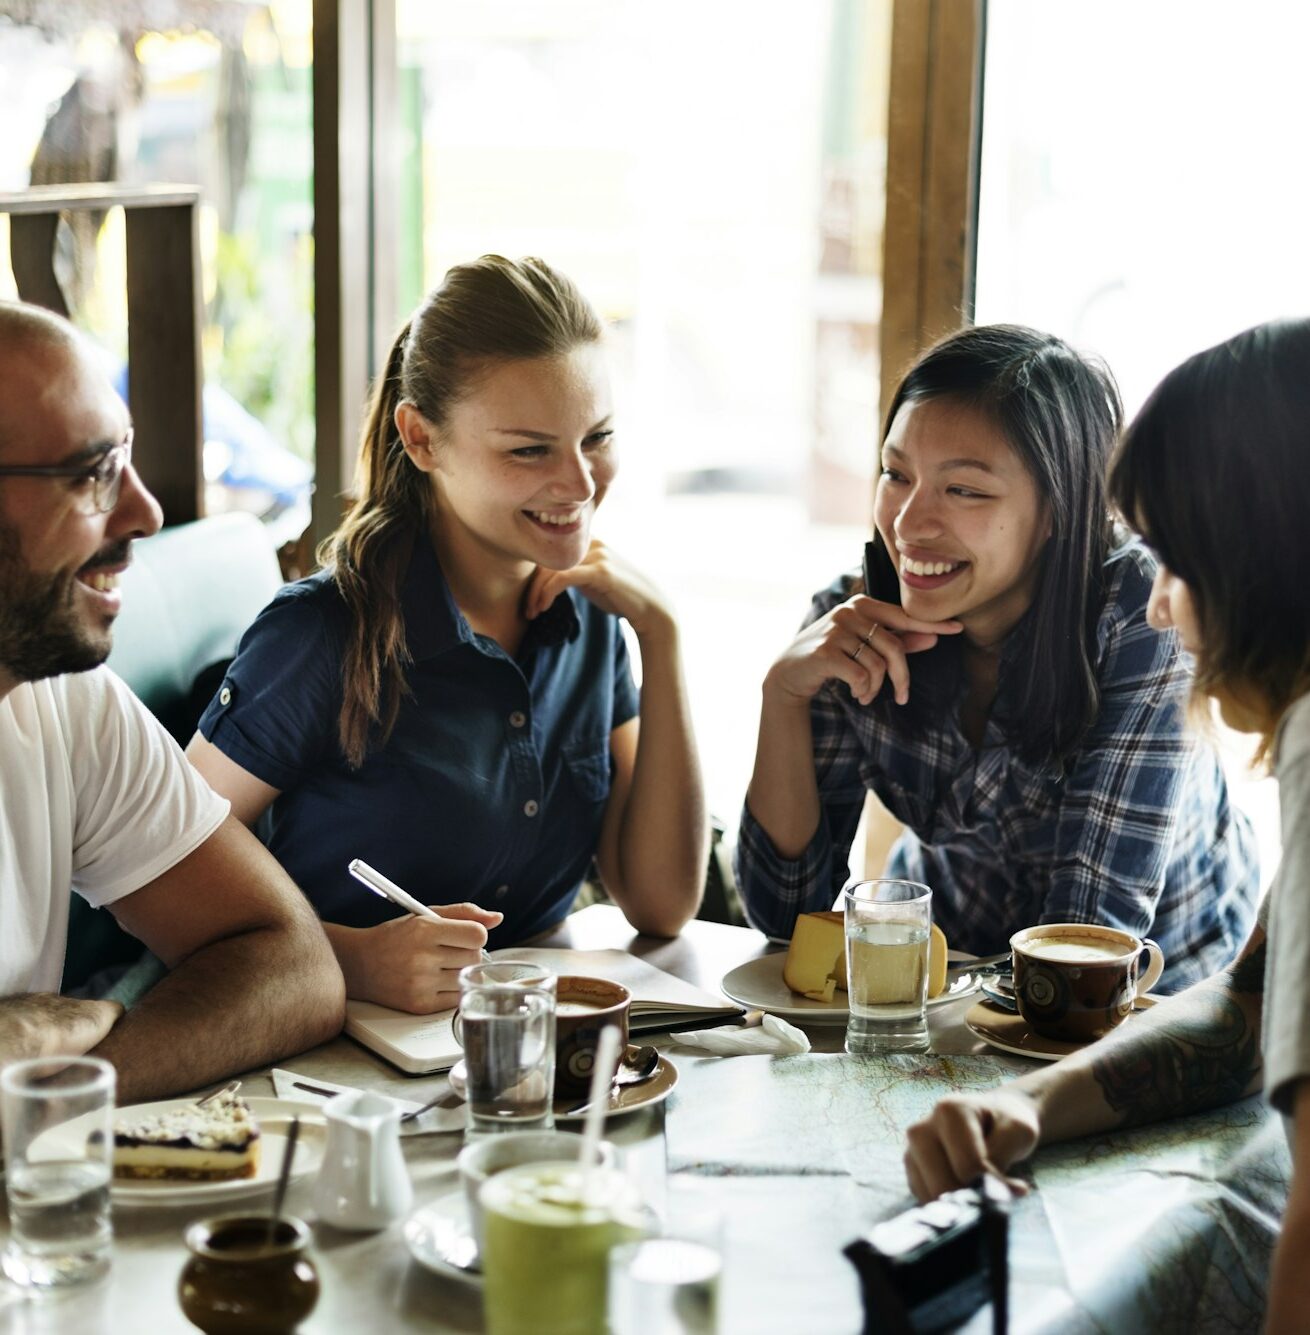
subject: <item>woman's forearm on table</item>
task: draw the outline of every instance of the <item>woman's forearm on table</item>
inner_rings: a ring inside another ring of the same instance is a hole
[[[701,770],[683,672],[676,624],[670,620],[668,625],[640,637],[643,677],[637,750],[619,831],[618,856],[622,906],[635,927],[658,934],[673,935],[697,912],[703,891],[708,855],[708,822]]]
[[[809,702],[776,696],[767,677],[764,684],[755,763],[746,796],[748,808],[782,858],[798,858],[814,838],[821,816],[813,750],[813,737]]]

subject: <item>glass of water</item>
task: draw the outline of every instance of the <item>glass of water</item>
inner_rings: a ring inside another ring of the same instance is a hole
[[[897,1051],[928,1051],[926,999],[928,981],[932,894],[927,885],[903,880],[879,879],[857,883],[843,892],[849,1017],[845,1046],[847,1053],[863,1055]]]
[[[46,1289],[75,1284],[98,1277],[108,1271],[112,1238],[110,1183],[112,1167],[115,1072],[111,1065],[95,1057],[24,1060],[0,1070],[0,1098],[11,1236],[0,1263],[9,1279],[26,1288]]]
[[[723,1266],[723,1228],[721,1212],[707,1199],[703,1187],[671,1181],[655,1235],[615,1247],[609,1254],[608,1314],[610,1335],[716,1335],[719,1329],[720,1278]]]
[[[552,1128],[555,1057],[556,975],[540,966],[517,961],[496,961],[465,967],[460,973],[460,1005],[454,1024],[455,1036],[464,1051],[466,1095],[466,1132],[470,1136]]]

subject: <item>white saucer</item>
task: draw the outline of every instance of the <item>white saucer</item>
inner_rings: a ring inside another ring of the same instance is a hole
[[[410,1253],[421,1265],[437,1274],[460,1283],[481,1288],[483,1279],[477,1247],[469,1221],[464,1190],[460,1187],[418,1210],[404,1222],[403,1235]]]
[[[782,973],[786,957],[785,952],[780,951],[748,962],[732,970],[721,979],[720,988],[728,998],[751,1009],[762,1009],[783,1019],[814,1025],[845,1024],[850,1016],[845,993],[838,992],[832,1002],[814,1001],[793,991],[783,980]],[[928,1000],[927,1005],[931,1008],[957,1000],[974,992],[980,983],[977,975],[964,971],[951,976],[948,987],[940,996]],[[953,963],[970,957],[958,957]]]
[[[1055,1039],[1034,1033],[1020,1014],[1005,1011],[985,999],[973,1004],[964,1017],[966,1026],[976,1037],[997,1050],[1037,1060],[1054,1062],[1089,1045],[1092,1040],[1077,1042]],[[1124,1021],[1129,1022],[1134,1014],[1151,1008],[1159,999],[1150,993],[1136,999],[1133,1012]]]
[[[678,1082],[678,1072],[671,1059],[661,1054],[654,1073],[649,1079],[637,1084],[613,1086],[609,1094],[607,1118],[658,1104],[668,1097]],[[569,1112],[569,1108],[578,1106],[580,1099],[556,1100],[554,1107],[555,1122],[583,1122],[587,1112]]]

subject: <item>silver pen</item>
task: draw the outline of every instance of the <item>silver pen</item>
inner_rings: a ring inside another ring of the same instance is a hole
[[[445,921],[437,914],[361,859],[355,858],[348,864],[348,871],[353,877],[374,893],[394,903],[414,916],[436,923]],[[484,961],[489,959],[487,952],[482,949],[481,956]]]

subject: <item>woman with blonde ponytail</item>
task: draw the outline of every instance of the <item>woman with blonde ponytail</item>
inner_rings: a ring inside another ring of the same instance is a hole
[[[455,1003],[457,969],[477,960],[480,947],[513,944],[562,920],[594,858],[606,889],[637,930],[672,936],[698,907],[707,839],[703,794],[682,675],[677,625],[662,595],[591,533],[592,519],[617,470],[601,321],[573,284],[540,260],[486,256],[451,270],[400,332],[372,396],[350,512],[320,550],[321,572],[284,589],[252,625],[187,754],[248,825],[272,807],[271,849],[318,908],[353,996],[423,1014]],[[435,908],[439,923],[412,918],[356,886],[345,869],[358,856]],[[643,680],[638,698],[618,618],[627,619],[640,648]]]

